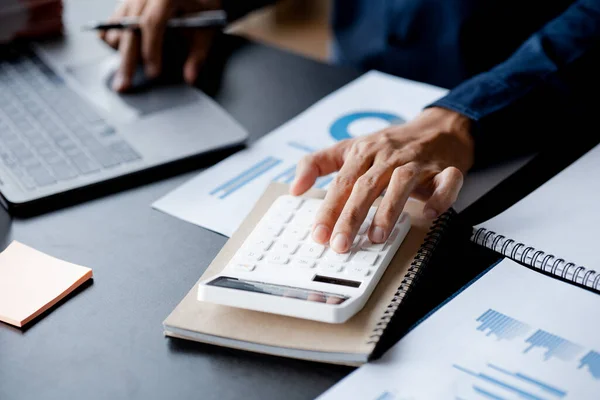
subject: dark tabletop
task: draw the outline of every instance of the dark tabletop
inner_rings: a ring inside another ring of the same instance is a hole
[[[190,342],[168,339],[163,336],[162,322],[194,284],[226,241],[225,237],[153,210],[149,204],[190,178],[205,165],[213,162],[223,154],[196,160],[196,171],[87,200],[71,206],[32,217],[11,219],[4,210],[0,210],[0,237],[3,249],[12,240],[17,240],[53,256],[93,268],[94,282],[85,285],[23,330],[0,323],[0,399],[47,399],[70,398],[101,399],[160,399],[183,398],[212,399],[312,399],[350,372],[349,368],[260,355]],[[221,45],[202,75],[200,84],[248,130],[254,140],[300,112],[317,100],[358,76],[358,72],[331,67],[280,51],[234,38],[223,37]],[[216,73],[222,65],[224,73],[221,77]]]
[[[172,399],[313,399],[350,372],[351,368],[267,356],[163,337],[162,322],[195,283],[226,241],[225,237],[153,210],[151,203],[234,150],[227,150],[129,179],[111,183],[65,200],[72,205],[26,218],[12,218],[0,207],[0,248],[18,240],[50,255],[92,268],[96,277],[24,329],[18,329],[0,322],[0,400],[25,399]],[[319,99],[359,76],[358,72],[326,65],[230,36],[221,36],[197,83],[250,131],[250,143],[296,115]],[[524,168],[499,185],[462,213],[468,227],[500,212],[533,190],[596,144],[599,138],[578,141],[570,150],[560,141],[560,149],[545,150]],[[448,258],[443,260],[446,268],[436,272],[406,305],[407,312],[424,313],[438,304],[491,263],[494,254],[475,255],[482,248],[468,249],[472,266],[466,266],[464,257],[451,269]],[[463,254],[462,250],[452,247],[448,252]]]

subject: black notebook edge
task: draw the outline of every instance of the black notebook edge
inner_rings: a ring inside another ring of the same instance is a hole
[[[429,313],[462,288],[468,282],[472,280],[500,258],[495,253],[492,255],[476,256],[469,260],[468,267],[464,267],[464,255],[473,253],[472,245],[469,240],[473,227],[465,225],[459,218],[455,210],[450,209],[435,220],[418,251],[407,274],[370,338],[376,344],[368,359],[372,361],[380,357]]]

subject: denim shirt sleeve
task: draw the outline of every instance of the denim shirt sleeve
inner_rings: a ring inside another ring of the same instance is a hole
[[[580,0],[574,3],[556,18],[548,23],[521,45],[515,53],[504,62],[490,70],[467,80],[452,90],[444,97],[429,105],[442,107],[456,111],[478,122],[491,114],[506,109],[515,102],[527,105],[528,101],[532,102],[537,101],[530,95],[539,89],[552,96],[562,96],[565,92],[565,86],[574,85],[573,80],[563,80],[564,72],[591,52],[597,50],[600,43],[600,0]],[[591,75],[577,77],[579,83],[595,78]]]

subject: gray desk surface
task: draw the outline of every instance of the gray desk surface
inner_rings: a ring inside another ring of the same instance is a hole
[[[145,399],[192,398],[213,399],[276,399],[312,399],[348,373],[352,369],[259,355],[193,343],[166,339],[162,333],[162,321],[189,290],[225,242],[224,237],[152,210],[149,204],[191,177],[193,172],[26,219],[12,219],[0,209],[0,236],[2,248],[15,239],[56,257],[93,268],[95,277],[93,283],[86,286],[23,331],[0,323],[0,399],[53,399],[57,398],[116,399],[120,398]],[[326,66],[259,45],[241,45],[235,40],[238,44],[228,59],[216,98],[236,119],[250,130],[253,140],[271,130],[320,98],[356,77],[357,73]]]
[[[196,281],[225,242],[227,238],[152,210],[149,204],[195,175],[196,171],[92,200],[73,206],[27,219],[12,219],[0,208],[0,239],[2,248],[15,239],[56,257],[93,268],[95,279],[23,331],[0,323],[0,399],[52,399],[56,398],[117,399],[191,398],[214,399],[312,399],[350,372],[350,368],[312,363],[266,356],[163,338],[161,323]],[[294,116],[317,100],[359,76],[357,72],[327,66],[263,46],[232,38],[223,38],[223,77],[212,74],[221,68],[218,62],[203,76],[202,86],[241,123],[251,132],[251,142]],[[518,162],[480,173],[467,180],[459,208],[463,208],[519,166]]]

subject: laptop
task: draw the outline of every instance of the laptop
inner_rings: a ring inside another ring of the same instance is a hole
[[[247,137],[246,131],[214,101],[200,91],[182,83],[157,86],[141,92],[124,95],[117,94],[111,90],[112,77],[119,64],[119,56],[91,32],[82,32],[81,25],[100,16],[110,16],[114,4],[92,0],[67,0],[65,6],[65,38],[45,43],[14,46],[3,50],[0,67],[0,200],[8,210],[43,202],[51,197],[202,154],[242,143]]]

